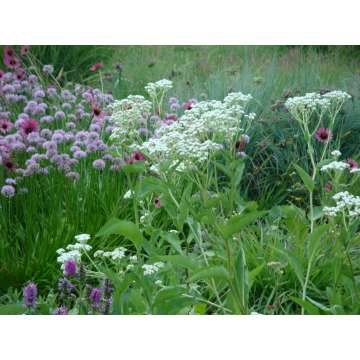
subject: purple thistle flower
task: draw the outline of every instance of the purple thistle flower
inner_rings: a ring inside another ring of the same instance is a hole
[[[92,164],[94,168],[98,170],[102,170],[104,169],[106,165],[105,161],[101,159],[96,159],[98,160],[94,160]]]
[[[9,198],[13,197],[15,194],[15,188],[11,185],[4,185],[1,190],[1,194],[6,197]]]
[[[70,277],[76,275],[77,273],[77,265],[75,261],[73,260],[69,260],[64,263],[64,274],[66,277]]]
[[[29,308],[35,308],[36,304],[37,296],[37,287],[35,283],[31,282],[23,289],[23,294],[24,302],[25,306]]]
[[[332,133],[330,129],[326,128],[320,128],[316,130],[315,137],[318,141],[322,143],[326,143],[330,141],[331,141],[332,137]]]

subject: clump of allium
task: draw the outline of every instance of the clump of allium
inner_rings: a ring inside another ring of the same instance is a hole
[[[23,290],[23,295],[24,303],[27,308],[32,308],[33,310],[36,306],[37,295],[38,293],[36,284],[32,282],[30,282]]]
[[[332,133],[330,129],[326,128],[320,128],[316,130],[315,137],[319,142],[323,143],[327,143],[331,141],[332,137]]]

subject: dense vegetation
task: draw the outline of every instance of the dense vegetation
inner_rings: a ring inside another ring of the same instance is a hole
[[[145,314],[356,314],[360,312],[359,275],[359,242],[360,188],[358,164],[360,151],[359,62],[353,55],[358,49],[329,49],[265,47],[213,47],[3,47],[4,68],[0,72],[0,211],[0,275],[1,313]]]

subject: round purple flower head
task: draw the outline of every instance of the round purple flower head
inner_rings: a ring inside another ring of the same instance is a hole
[[[47,64],[48,65],[44,65],[43,67],[43,71],[45,74],[49,74],[48,75],[53,73],[54,69],[53,65]]]
[[[68,310],[63,304],[62,306],[55,309],[53,313],[55,315],[68,315]]]
[[[23,289],[23,294],[24,302],[25,306],[29,308],[35,308],[37,296],[37,287],[35,283],[31,282]]]
[[[15,194],[15,188],[11,185],[4,185],[1,190],[1,194],[6,197],[9,198],[13,197]]]
[[[105,165],[105,161],[101,159],[98,159],[93,161],[93,167],[98,170],[102,170],[104,169],[106,164]]]
[[[77,273],[77,265],[75,261],[73,260],[69,260],[64,263],[64,274],[66,277],[70,277],[76,275]]]
[[[89,298],[90,301],[92,306],[95,308],[99,306],[101,300],[102,292],[100,288],[93,288],[90,293]]]

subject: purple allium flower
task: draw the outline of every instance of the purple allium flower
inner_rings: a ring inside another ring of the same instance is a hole
[[[44,138],[49,139],[51,138],[52,134],[51,130],[50,130],[46,128],[44,130],[43,128],[40,132],[40,135]]]
[[[54,116],[55,119],[57,120],[61,120],[65,118],[65,113],[62,111],[57,111]]]
[[[90,293],[89,298],[91,305],[95,308],[97,308],[99,305],[101,301],[102,294],[102,290],[99,288],[93,288]]]
[[[73,172],[75,171],[66,173],[66,177],[67,177],[73,181],[78,181],[80,178],[80,174],[77,172]]]
[[[75,151],[74,156],[73,154],[74,158],[78,159],[83,158],[84,158],[88,155],[87,154],[85,151],[79,150],[77,151]]]
[[[13,125],[14,124],[10,121],[6,119],[0,119],[0,134],[6,134],[12,129]]]
[[[149,134],[149,130],[146,128],[141,127],[141,128],[138,129],[138,131],[140,136],[145,136]]]
[[[57,150],[57,142],[56,142],[52,140],[53,141],[47,141],[44,143],[43,143],[42,147],[47,150]]]
[[[359,164],[354,160],[350,158],[346,160],[346,162],[349,166],[349,168],[350,170],[359,168]]]
[[[320,128],[316,130],[315,137],[318,141],[322,143],[326,143],[330,141],[331,141],[332,137],[332,133],[330,129],[326,128]]]
[[[66,277],[70,277],[76,275],[78,270],[76,262],[73,260],[69,260],[64,263],[64,274]]]
[[[89,128],[91,132],[95,132],[97,133],[101,131],[101,126],[98,124],[94,123],[90,125],[90,128]]]
[[[35,308],[36,304],[37,296],[37,287],[35,283],[31,282],[23,289],[23,294],[24,302],[25,306],[29,308]]]
[[[54,97],[57,95],[57,91],[55,87],[49,87],[47,90],[48,96],[53,98]]]
[[[96,159],[98,160],[94,160],[92,164],[94,168],[98,170],[102,170],[104,169],[106,164],[105,165],[105,161],[101,159]]]
[[[64,137],[62,133],[56,132],[52,135],[52,138],[50,139],[58,144],[60,144],[64,141]]]
[[[72,106],[70,103],[63,103],[62,106],[63,109],[66,110],[71,110]]]
[[[43,66],[43,71],[45,74],[49,74],[48,75],[53,73],[54,69],[53,65],[49,64],[47,64]]]
[[[41,89],[35,89],[33,92],[33,97],[37,99],[45,97],[45,92]]]
[[[41,117],[40,122],[43,123],[48,123],[48,124],[52,123],[54,119],[53,116],[49,115],[44,115],[46,116]]]
[[[6,184],[9,185],[14,185],[12,186],[16,185],[16,179],[11,178],[7,178],[5,181]]]
[[[76,124],[73,122],[67,122],[65,125],[67,129],[72,130],[76,128]]]
[[[1,194],[6,197],[9,198],[13,197],[15,194],[15,188],[11,185],[4,185],[1,190]]]
[[[37,83],[38,79],[38,77],[36,75],[32,74],[28,77],[28,80],[30,84],[34,84]]]
[[[53,313],[53,315],[68,315],[68,310],[63,304],[62,306],[55,309]]]

